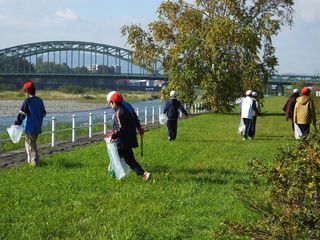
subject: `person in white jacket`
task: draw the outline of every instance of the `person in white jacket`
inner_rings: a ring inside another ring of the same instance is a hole
[[[246,92],[246,96],[243,100],[241,106],[241,117],[243,120],[245,126],[245,130],[243,135],[243,139],[244,141],[248,139],[253,140],[254,134],[253,136],[252,126],[254,111],[258,112],[256,105],[252,98],[252,92],[251,90],[247,90]]]

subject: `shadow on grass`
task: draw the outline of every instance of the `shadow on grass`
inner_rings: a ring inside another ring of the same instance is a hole
[[[262,141],[269,140],[273,140],[271,141],[280,140],[284,140],[289,141],[294,140],[293,136],[292,138],[287,136],[279,135],[266,135],[264,136],[259,137],[261,136],[259,136],[254,138],[254,141],[264,140]]]
[[[245,176],[245,174],[239,171],[219,168],[212,168],[208,167],[200,168],[183,168],[173,169],[168,167],[164,165],[159,165],[154,167],[152,171],[154,173],[168,173],[167,179],[174,182],[178,182],[185,183],[189,182],[206,183],[211,184],[226,185],[230,183],[228,182],[233,182],[239,184],[247,184],[248,180]]]
[[[40,163],[40,167],[49,167],[51,166],[56,168],[65,169],[70,169],[81,168],[83,167],[83,163],[77,162],[71,162],[69,161],[65,158],[61,158],[52,162],[50,162],[44,161]]]
[[[222,143],[220,142],[236,143],[236,144],[240,141],[237,139],[221,138],[219,139],[206,140],[204,139],[197,139],[193,140],[187,139],[180,139],[176,140],[179,142],[194,143]],[[242,139],[242,137],[240,138],[238,139]],[[240,135],[238,136],[240,137]]]

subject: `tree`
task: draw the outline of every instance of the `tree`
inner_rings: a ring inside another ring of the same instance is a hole
[[[215,111],[228,111],[232,109],[232,102],[243,94],[246,89],[250,88],[262,94],[268,79],[277,64],[277,59],[274,54],[274,48],[272,44],[272,37],[276,35],[284,24],[292,25],[293,0],[196,0],[194,4],[188,4],[182,0],[172,1],[167,0],[161,3],[158,10],[158,19],[148,25],[148,30],[143,30],[141,26],[136,24],[122,26],[122,35],[127,37],[127,43],[134,49],[134,59],[135,63],[144,65],[150,72],[155,62],[161,60],[164,74],[169,78],[168,86],[163,92],[166,96],[171,89],[179,91],[182,102],[192,102],[196,97],[193,87],[198,87],[204,91],[203,99],[208,107]]]

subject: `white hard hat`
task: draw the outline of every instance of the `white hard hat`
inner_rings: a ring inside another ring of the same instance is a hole
[[[177,92],[173,90],[171,91],[170,92],[170,97],[176,97],[177,96]]]
[[[246,96],[250,96],[252,94],[252,90],[247,90],[246,92]]]
[[[298,93],[300,91],[297,89],[293,89],[293,93]]]
[[[252,96],[256,97],[257,96],[257,92],[252,92]]]
[[[108,93],[107,96],[107,102],[110,102],[110,100],[112,96],[113,95],[117,92],[116,91],[112,91]]]

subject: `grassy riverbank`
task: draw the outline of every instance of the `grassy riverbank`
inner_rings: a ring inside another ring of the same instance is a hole
[[[84,103],[99,103],[106,104],[106,94],[109,92],[103,91],[87,91],[79,94],[75,93],[71,93],[60,91],[39,90],[36,95],[40,97],[44,100],[75,100]],[[121,92],[126,100],[132,103],[141,101],[150,100],[158,98],[157,93],[145,92],[135,92],[121,91]],[[22,89],[17,91],[0,91],[0,100],[22,100],[26,97]]]
[[[241,222],[256,217],[246,209],[234,195],[234,186],[247,186],[249,175],[246,163],[253,158],[261,158],[266,162],[271,162],[278,148],[290,144],[295,144],[290,128],[290,122],[286,122],[281,111],[283,101],[278,98],[266,98],[264,112],[270,113],[258,118],[256,140],[243,142],[236,132],[239,122],[239,114],[207,114],[179,122],[177,141],[168,143],[165,127],[147,132],[144,138],[144,157],[139,157],[140,150],[136,149],[135,154],[142,166],[153,174],[152,180],[146,183],[132,173],[121,182],[107,176],[108,156],[103,142],[70,152],[42,158],[42,166],[38,168],[24,166],[0,171],[1,188],[0,193],[0,239],[162,239],[213,239],[213,233],[219,228],[220,222],[226,219]]]

